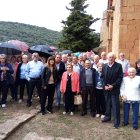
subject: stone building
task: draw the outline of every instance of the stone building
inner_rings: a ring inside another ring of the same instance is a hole
[[[103,14],[102,24],[101,31],[101,42],[102,42],[99,48],[99,52],[104,51],[108,52],[110,51],[115,52],[116,56],[118,56],[120,52],[126,53],[125,54],[127,59],[129,59],[131,64],[134,65],[134,64],[140,57],[140,0],[108,0],[108,5],[107,9]]]

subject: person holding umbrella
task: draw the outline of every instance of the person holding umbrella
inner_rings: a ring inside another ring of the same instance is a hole
[[[5,54],[1,54],[0,57],[0,92],[2,93],[1,104],[2,107],[6,107],[6,102],[8,90],[8,88],[7,88],[9,84],[8,82],[10,81],[11,75],[12,73],[13,75],[14,71],[11,64],[6,62],[6,56]]]
[[[35,87],[36,86],[38,93],[39,97],[42,97],[40,96],[41,94],[41,86],[42,82],[41,77],[44,67],[43,63],[37,59],[39,59],[39,55],[38,53],[34,53],[33,52],[32,57],[33,60],[27,63],[27,67],[26,71],[25,75],[26,73],[26,78],[29,82],[29,95],[27,101],[27,107],[30,107],[32,104],[32,99],[33,91]]]

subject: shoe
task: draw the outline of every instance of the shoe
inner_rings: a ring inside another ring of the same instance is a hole
[[[64,111],[63,114],[64,115],[66,115],[68,113]]]
[[[116,129],[119,129],[119,126],[115,126],[112,128]]]
[[[99,116],[100,118],[100,114],[96,114],[97,119]]]
[[[133,130],[137,130],[139,128],[137,127],[133,127]]]
[[[81,116],[83,116],[87,115],[87,112],[83,112],[82,111]]]
[[[126,123],[122,122],[124,123],[121,125],[126,126],[130,123]]]
[[[101,121],[104,123],[111,121],[111,119],[105,118]]]
[[[24,101],[21,99],[19,99],[18,103],[22,103]]]
[[[4,108],[6,107],[6,104],[2,104],[1,107]]]
[[[101,115],[101,119],[104,119],[105,117],[105,115]]]
[[[75,114],[72,112],[70,112],[70,115],[73,116]]]
[[[42,115],[48,114],[44,111],[43,110]]]
[[[53,114],[53,111],[51,111],[47,110],[47,113],[52,114]]]

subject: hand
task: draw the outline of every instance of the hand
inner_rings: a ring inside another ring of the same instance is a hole
[[[61,94],[64,94],[64,91],[61,91]]]
[[[111,91],[113,88],[113,86],[108,84],[108,89]]]
[[[124,95],[122,95],[122,99],[124,102],[127,101],[127,97],[124,93]]]
[[[7,67],[5,67],[5,70],[9,70],[9,68]]]
[[[109,90],[109,86],[105,86],[105,90],[108,91]]]

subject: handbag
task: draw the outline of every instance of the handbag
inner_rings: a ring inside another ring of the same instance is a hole
[[[74,105],[81,105],[82,103],[82,99],[81,95],[74,95]]]

